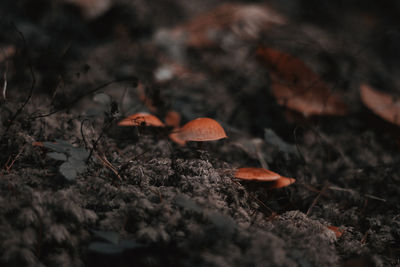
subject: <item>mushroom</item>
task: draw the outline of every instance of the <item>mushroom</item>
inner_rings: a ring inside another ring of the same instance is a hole
[[[247,168],[239,168],[235,173],[235,178],[248,181],[273,182],[267,187],[270,189],[286,187],[295,182],[295,178],[290,178],[284,177],[276,173],[266,169],[262,168],[259,168],[249,167]]]
[[[148,113],[142,112],[141,113],[137,113],[129,116],[118,123],[119,126],[140,126],[144,125],[145,126],[160,127],[164,127],[164,124],[155,116]]]
[[[286,187],[294,183],[295,183],[296,180],[294,178],[282,177],[272,183],[268,188],[271,189],[276,189]]]
[[[226,133],[220,124],[216,121],[210,118],[198,118],[187,123],[182,127],[175,132],[170,135],[171,140],[177,141],[183,144],[188,141],[210,141],[222,139],[227,137]]]
[[[278,174],[269,170],[262,168],[255,168],[249,167],[251,168],[239,168],[235,173],[235,178],[238,178],[243,180],[260,181],[274,181],[282,177]]]

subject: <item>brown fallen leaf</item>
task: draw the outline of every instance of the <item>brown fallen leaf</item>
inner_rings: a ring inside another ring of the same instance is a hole
[[[271,91],[279,104],[301,113],[305,116],[316,115],[344,115],[348,112],[345,104],[337,94],[333,93],[327,84],[312,70],[301,60],[293,56],[275,49],[264,47],[259,47],[256,54],[269,69],[271,73]]]
[[[267,29],[272,26],[286,23],[286,19],[276,11],[266,5],[250,4],[239,4],[227,3],[221,5],[214,9],[206,13],[197,16],[183,25],[179,26],[173,30],[172,35],[179,40],[183,38],[186,45],[199,48],[212,47],[217,45],[219,36],[223,31],[231,31],[241,39],[255,39],[259,37],[260,32]]]
[[[392,123],[400,126],[400,100],[386,93],[378,91],[374,89],[370,86],[366,84],[362,84],[360,87],[360,91],[361,99],[365,106],[366,106],[377,115],[382,118]]]
[[[327,226],[328,229],[334,232],[334,233],[336,237],[336,238],[340,238],[343,234],[345,232],[338,227],[334,226]]]

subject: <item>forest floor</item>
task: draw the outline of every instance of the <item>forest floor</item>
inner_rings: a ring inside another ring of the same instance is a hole
[[[363,82],[389,94],[398,95],[400,46],[398,13],[400,7],[397,3],[375,4],[361,2],[321,4],[317,1],[270,1],[268,9],[260,8],[260,1],[242,1],[220,7],[225,1],[147,0],[87,1],[15,0],[0,3],[0,85],[2,93],[0,107],[0,266],[400,266],[400,132],[397,126],[383,120],[363,105],[358,90]],[[260,46],[278,49],[301,59],[332,86],[347,106],[346,114],[338,116],[311,116],[278,104],[271,90],[271,72],[255,54]],[[136,112],[149,112],[163,120],[171,109],[181,115],[181,125],[197,117],[210,117],[221,123],[229,138],[197,145],[193,141],[182,147],[168,138],[171,128],[117,126],[118,121]],[[237,167],[265,167],[284,176],[296,178],[296,183],[284,188],[272,189],[264,182],[243,182],[233,177]]]

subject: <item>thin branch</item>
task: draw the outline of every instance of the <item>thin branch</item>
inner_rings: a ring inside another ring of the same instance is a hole
[[[81,123],[80,130],[83,142],[84,142],[85,148],[86,149],[88,149],[88,145],[83,131],[84,123],[89,119],[84,119]]]
[[[11,154],[9,157],[4,167],[7,173],[9,173],[14,164],[22,154],[24,150],[26,145],[24,145],[19,151],[17,155],[12,159],[11,158]]]
[[[329,187],[329,182],[327,182],[324,186],[320,192],[314,200],[307,211],[306,216],[310,216],[308,215],[310,214],[312,209],[316,204],[321,196],[321,194],[322,196]]]
[[[62,111],[63,111],[71,107],[78,102],[83,98],[96,92],[112,84],[120,82],[129,81],[133,79],[134,78],[127,78],[123,79],[118,79],[104,83],[82,94],[78,96],[67,104],[62,108],[55,110],[48,112],[50,113],[42,114],[38,114],[40,115],[30,117],[30,119],[36,119],[50,116]]]
[[[4,82],[3,85],[3,89],[2,94],[5,101],[6,99],[7,83],[8,83],[7,80],[8,64],[8,62],[6,62],[6,67],[5,71],[3,75]]]
[[[94,142],[92,140],[92,148],[90,150],[89,155],[86,161],[87,162],[88,162],[92,155],[94,150],[96,150],[97,146],[99,142],[103,136],[106,130],[112,125],[112,121],[109,122],[105,125],[103,127],[101,132],[99,136]]]
[[[22,32],[13,24],[12,25],[22,40],[23,42],[24,49],[26,52],[29,68],[32,79],[31,86],[27,97],[24,102],[11,118],[9,122],[5,131],[6,134],[15,120],[22,112],[25,107],[31,99],[32,97],[36,82],[36,78],[33,69],[32,62],[30,57],[28,48],[26,40]]]
[[[107,167],[117,176],[119,180],[122,180],[121,176],[119,174],[118,170],[109,162],[105,156],[106,155],[101,156],[100,154],[96,152],[95,155],[103,164],[103,165]]]

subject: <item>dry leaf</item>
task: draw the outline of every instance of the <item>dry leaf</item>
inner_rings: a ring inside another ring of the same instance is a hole
[[[334,232],[334,233],[336,237],[336,238],[340,238],[343,234],[345,232],[338,227],[334,226],[327,226],[328,229]]]
[[[400,100],[386,93],[378,91],[366,84],[362,84],[360,87],[360,91],[362,102],[371,110],[376,114],[382,118],[392,123],[400,126]]]
[[[275,24],[284,24],[286,21],[284,17],[266,5],[248,4],[234,4],[226,3],[206,13],[200,15],[183,25],[176,28],[172,34],[175,38],[185,40],[186,45],[200,48],[214,46],[217,44],[217,40],[220,34],[224,31],[230,31],[237,35],[240,39],[255,39],[259,37],[259,33]]]
[[[270,70],[272,79],[271,84],[271,90],[278,103],[291,109],[300,112],[305,116],[314,115],[345,115],[347,112],[347,107],[337,94],[333,93],[325,82],[303,62],[299,59],[278,50],[265,47],[261,47],[257,50],[257,54]]]

